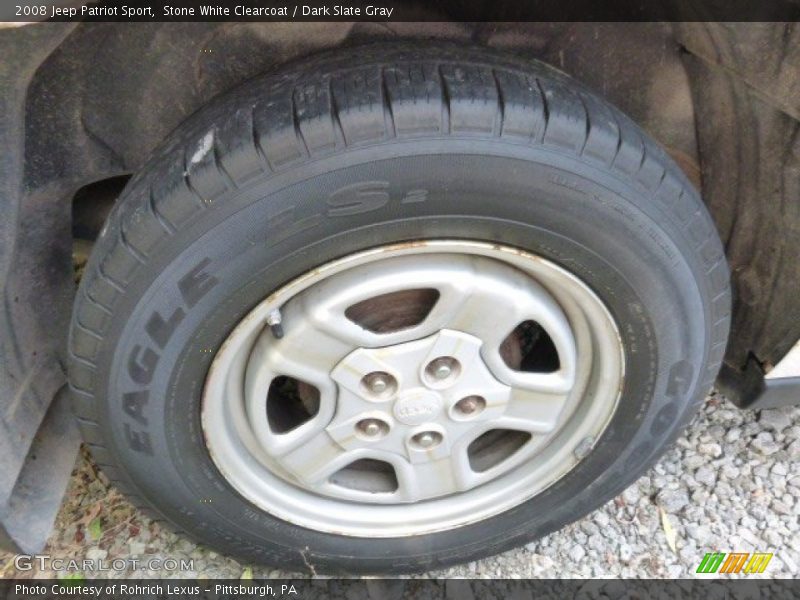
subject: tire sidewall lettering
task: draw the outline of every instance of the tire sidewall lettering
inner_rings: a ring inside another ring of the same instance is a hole
[[[150,344],[143,349],[141,345],[134,345],[128,357],[128,375],[133,382],[143,386],[122,393],[122,411],[128,422],[122,423],[129,448],[135,452],[150,455],[154,454],[151,433],[147,430],[150,420],[148,412],[151,392],[149,386],[162,355],[162,351],[183,319],[183,315],[200,301],[218,283],[218,279],[207,271],[212,259],[205,257],[177,280],[177,287],[183,306],[176,308],[169,319],[164,319],[158,310],[152,311],[147,321],[146,331]]]

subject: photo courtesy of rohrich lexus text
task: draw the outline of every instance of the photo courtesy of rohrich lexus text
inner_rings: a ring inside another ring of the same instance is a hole
[[[800,5],[795,0],[562,3],[504,0],[288,0],[11,0],[0,7],[0,566],[0,595],[9,598],[371,598],[699,597],[800,598]]]

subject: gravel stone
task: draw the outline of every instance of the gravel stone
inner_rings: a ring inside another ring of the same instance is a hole
[[[697,454],[693,454],[693,455],[686,457],[683,464],[687,469],[693,470],[705,465],[708,461],[707,457]]]
[[[703,443],[698,445],[697,450],[699,453],[705,456],[710,456],[715,458],[719,457],[722,453],[722,447],[717,443]]]
[[[570,559],[576,562],[582,560],[586,556],[586,552],[582,546],[575,544],[569,552],[568,555]]]
[[[676,513],[682,509],[690,503],[689,495],[683,490],[663,490],[657,494],[656,500],[657,504],[669,513]]]
[[[632,504],[636,504],[640,497],[640,492],[637,485],[635,484],[623,491],[622,496],[627,503]]]
[[[789,427],[792,423],[790,413],[785,409],[769,409],[760,411],[758,422],[761,425],[765,428],[776,432],[780,432]]]
[[[619,548],[619,556],[620,560],[626,562],[630,561],[634,554],[634,549],[628,543],[622,543]]]
[[[784,515],[791,515],[793,511],[792,510],[792,506],[780,500],[774,500],[770,506],[772,510],[779,514]]]
[[[738,429],[732,429],[727,432],[725,436],[725,441],[730,444],[738,441],[741,437],[741,430],[737,428]]]
[[[699,468],[695,474],[695,478],[698,482],[710,487],[713,486],[716,481],[716,476],[715,472],[709,466],[704,466]]]
[[[590,536],[587,543],[590,548],[597,551],[602,551],[605,547],[605,542],[602,536],[596,534]]]
[[[659,462],[630,488],[578,522],[503,555],[418,575],[422,577],[653,578],[692,578],[704,554],[711,551],[757,550],[775,553],[764,577],[800,578],[800,475],[796,472],[800,450],[800,407],[757,412],[738,410],[717,394],[705,405],[681,437]],[[96,577],[240,578],[248,566],[255,578],[308,577],[307,573],[290,573],[267,566],[246,565],[212,551],[152,520],[131,506],[105,479],[84,449],[80,457],[45,553],[64,559],[103,559],[167,557],[194,561],[188,571],[102,571]],[[15,572],[11,555],[0,553],[0,578],[58,576],[52,572]],[[659,509],[666,511],[677,538],[677,553],[668,547]],[[98,517],[102,522],[102,536],[96,540],[88,533],[88,524]],[[457,584],[446,588],[450,597],[465,597]],[[747,586],[736,589],[743,599],[749,597]],[[619,597],[606,588],[604,594],[610,598]],[[710,591],[707,600],[722,598]]]
[[[686,532],[689,537],[696,541],[698,545],[705,545],[712,537],[711,532],[707,526],[694,524],[691,524],[686,526]]]
[[[720,481],[722,482],[718,482],[714,489],[714,492],[718,498],[722,499],[726,499],[731,497],[734,493],[733,489],[728,483]]]
[[[795,460],[800,458],[800,440],[795,440],[788,446],[787,451],[790,458]]]
[[[782,479],[788,474],[786,465],[783,463],[777,463],[771,468],[770,473]]]
[[[779,445],[774,440],[773,436],[767,432],[763,432],[758,434],[752,442],[751,445],[756,451],[766,456],[772,455],[780,450]]]

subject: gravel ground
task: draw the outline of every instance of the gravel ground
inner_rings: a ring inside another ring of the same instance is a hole
[[[800,407],[749,413],[740,411],[714,393],[678,442],[649,473],[618,497],[585,518],[525,547],[477,562],[423,575],[434,577],[595,577],[682,578],[692,576],[705,551],[767,551],[775,554],[763,576],[768,577],[799,577],[800,569]],[[82,452],[46,552],[54,557],[107,559],[164,557],[193,559],[193,572],[119,572],[114,576],[141,577],[157,576],[215,578],[302,577],[307,576],[238,563],[175,534],[139,513],[98,472],[86,453]],[[52,577],[55,573],[43,571],[16,572],[11,555],[0,554],[0,577]],[[93,574],[104,578],[110,573]]]

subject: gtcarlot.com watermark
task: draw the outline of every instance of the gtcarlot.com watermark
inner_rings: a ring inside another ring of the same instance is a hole
[[[121,572],[142,570],[151,571],[194,571],[193,559],[180,559],[157,557],[142,558],[92,559],[69,559],[55,558],[49,555],[43,554],[41,555],[17,555],[14,560],[14,566],[19,571],[30,571],[36,569],[43,571],[86,573],[117,571]]]

